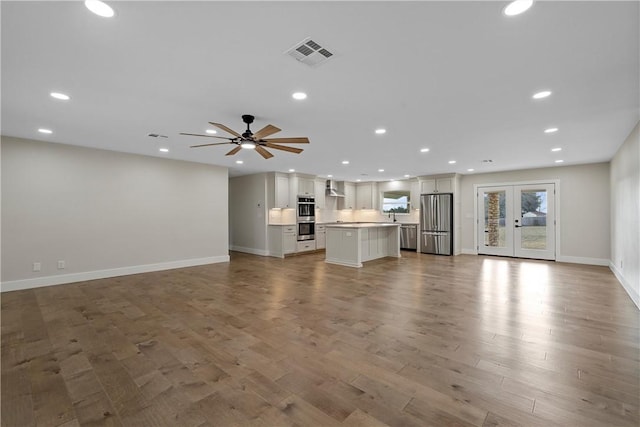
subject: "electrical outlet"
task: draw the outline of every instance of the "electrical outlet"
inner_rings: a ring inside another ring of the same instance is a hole
[[[63,260],[59,260],[57,264],[57,268],[60,269],[64,269],[65,267],[65,261]]]
[[[41,271],[41,263],[39,262],[34,262],[33,265],[33,272],[37,272]]]

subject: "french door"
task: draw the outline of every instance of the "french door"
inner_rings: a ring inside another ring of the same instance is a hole
[[[555,260],[555,186],[552,182],[548,184],[510,185],[490,187],[478,187],[478,253],[481,254]]]

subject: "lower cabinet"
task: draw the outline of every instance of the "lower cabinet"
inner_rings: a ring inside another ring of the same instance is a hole
[[[269,255],[282,258],[287,254],[295,253],[297,249],[296,225],[269,225],[268,230],[268,241]]]
[[[316,242],[313,240],[308,240],[306,241],[301,241],[297,242],[297,252],[299,252],[312,251],[316,249]]]
[[[320,225],[316,224],[315,233],[316,249],[325,249],[326,247],[326,230],[325,225]]]

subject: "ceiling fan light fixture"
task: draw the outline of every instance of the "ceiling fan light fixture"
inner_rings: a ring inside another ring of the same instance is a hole
[[[256,148],[256,144],[252,142],[248,141],[244,141],[246,142],[241,143],[241,147],[244,149],[254,149]]]

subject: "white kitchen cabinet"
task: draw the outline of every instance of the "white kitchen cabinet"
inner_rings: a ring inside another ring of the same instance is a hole
[[[316,244],[315,240],[308,240],[304,241],[298,241],[297,244],[297,248],[296,252],[300,252],[313,251],[316,249]]]
[[[356,209],[378,209],[377,202],[377,184],[373,182],[368,182],[366,183],[358,183],[356,186]]]
[[[293,208],[295,205],[291,205],[290,196],[289,182],[289,178],[285,176],[275,176],[275,185],[274,194],[275,196],[274,207],[279,208]]]
[[[430,178],[421,180],[421,194],[438,193],[452,193],[454,189],[453,181],[453,177],[442,177],[440,178]]]
[[[325,194],[326,184],[326,180],[322,179],[317,179],[314,181],[315,189],[315,204],[316,208],[321,209],[325,209],[326,203]]]
[[[354,183],[344,182],[343,185],[343,190],[345,196],[338,199],[338,209],[354,209],[356,206],[356,193],[356,188]]]
[[[420,193],[421,195],[420,186],[420,182],[416,180],[411,182],[410,191],[410,201],[411,209],[420,209]]]
[[[325,249],[326,245],[326,228],[324,224],[316,224],[315,231],[316,250],[317,249]]]
[[[307,178],[298,178],[298,188],[297,195],[313,196],[315,193],[315,180]]]
[[[297,250],[296,225],[269,225],[268,230],[268,239],[269,255],[277,257],[284,258],[285,255],[295,253]]]

